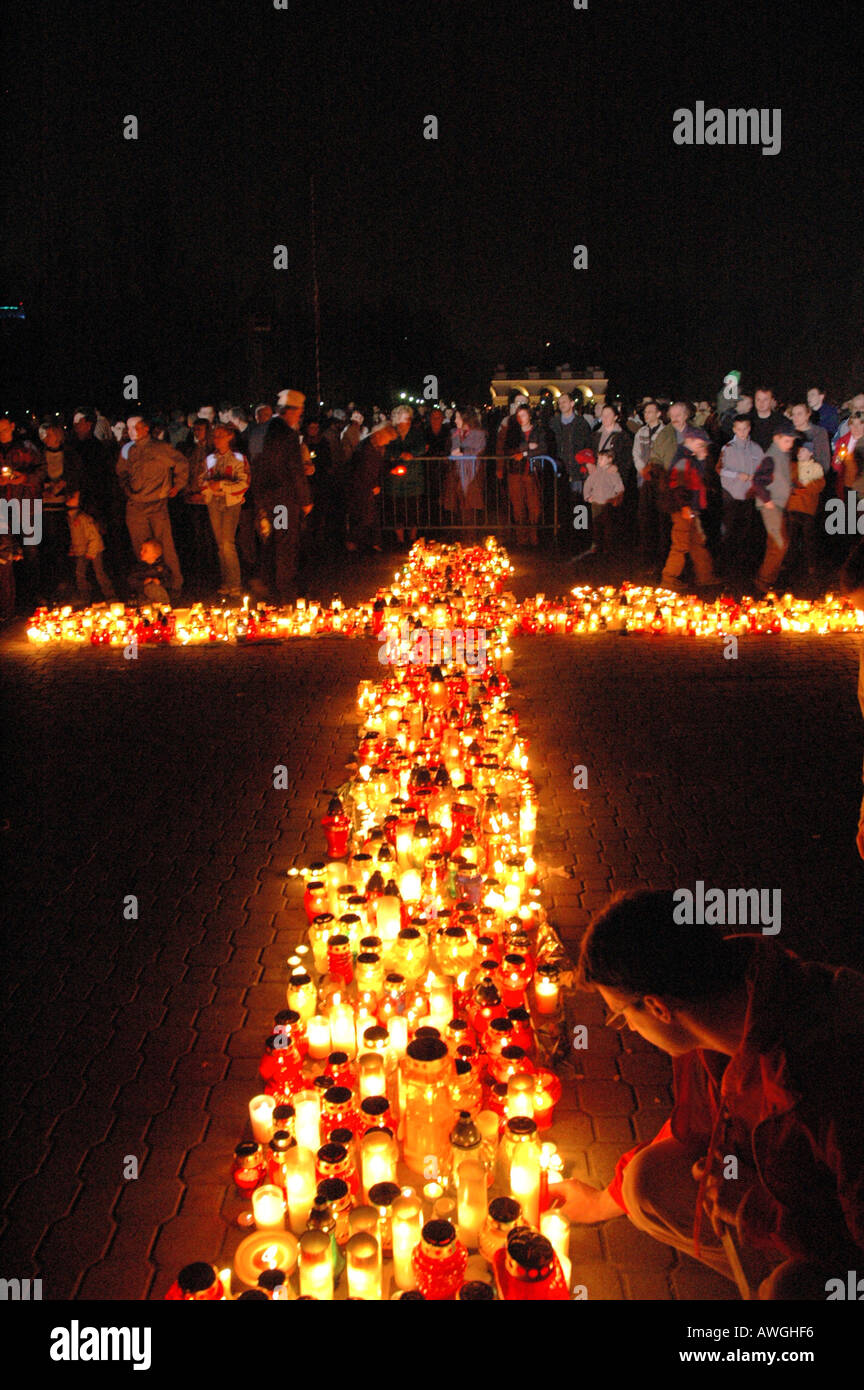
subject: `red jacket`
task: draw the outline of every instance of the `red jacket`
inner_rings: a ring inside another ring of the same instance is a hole
[[[742,1242],[781,1256],[806,1255],[843,1262],[864,1250],[864,975],[848,969],[806,962],[761,936],[730,937],[736,949],[751,955],[747,974],[749,1002],[742,1045],[731,1059],[700,1048],[674,1059],[675,1106],[672,1115],[653,1142],[673,1136],[696,1157],[709,1156],[708,1171],[722,1172],[724,1155],[733,1152],[757,1172],[759,1179],[744,1201],[738,1217]],[[641,1145],[621,1157],[610,1192],[624,1210],[621,1188],[624,1170]]]

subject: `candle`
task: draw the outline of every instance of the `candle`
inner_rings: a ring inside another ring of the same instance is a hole
[[[299,1249],[300,1295],[307,1295],[320,1300],[333,1301],[333,1271],[331,1255],[331,1238],[321,1230],[304,1231],[300,1238]]]
[[[513,1198],[520,1203],[526,1224],[537,1228],[539,1219],[540,1181],[540,1155],[538,1149],[531,1143],[518,1144],[510,1166],[510,1190]]]
[[[415,1247],[420,1243],[423,1221],[421,1204],[415,1195],[403,1195],[393,1202],[391,1210],[391,1225],[393,1252],[393,1270],[395,1283],[400,1290],[412,1290],[417,1286],[411,1259]]]
[[[285,1192],[291,1230],[296,1235],[301,1234],[305,1229],[317,1192],[317,1185],[314,1154],[306,1148],[298,1146],[284,1154],[282,1167],[285,1175]]]
[[[276,1097],[264,1094],[253,1097],[249,1104],[249,1112],[254,1138],[258,1144],[268,1144],[273,1135],[273,1111],[276,1105]]]
[[[535,1077],[523,1072],[510,1078],[507,1087],[507,1096],[505,1106],[505,1114],[508,1119],[518,1115],[534,1119],[535,1097]]]
[[[285,1221],[285,1197],[280,1187],[269,1184],[265,1184],[252,1191],[252,1206],[255,1223],[257,1230],[284,1229]]]
[[[399,830],[396,837],[396,848],[397,862],[400,869],[405,870],[410,869],[412,862],[412,851],[413,833],[411,828]]]
[[[218,1276],[223,1288],[224,1298],[230,1300],[232,1297],[231,1279],[232,1273],[230,1266],[222,1269],[218,1272]]]
[[[377,933],[385,943],[395,941],[401,926],[401,913],[400,900],[394,896],[387,894],[377,900],[376,917]]]
[[[359,1086],[361,1100],[374,1095],[386,1095],[387,1090],[386,1081],[385,1059],[381,1053],[375,1052],[368,1052],[361,1055],[359,1062]]]
[[[351,1236],[346,1245],[346,1260],[349,1297],[354,1297],[366,1300],[382,1300],[382,1282],[379,1244],[375,1237],[364,1232]]]
[[[572,1269],[572,1263],[569,1256],[570,1226],[560,1209],[554,1209],[544,1212],[540,1217],[540,1231],[552,1244],[561,1265],[565,1280],[569,1288]]]
[[[296,1092],[293,1102],[295,1109],[295,1135],[298,1145],[314,1154],[320,1146],[320,1093],[312,1089]]]
[[[388,1022],[389,1044],[396,1057],[400,1058],[404,1056],[408,1045],[408,1021],[404,1016],[394,1015]]]
[[[560,994],[557,968],[550,965],[541,965],[538,969],[534,984],[537,1011],[542,1015],[552,1015],[557,1011]]]
[[[479,1243],[479,1234],[487,1215],[487,1195],[486,1174],[481,1164],[474,1159],[466,1159],[461,1163],[458,1172],[457,1209],[457,1227],[459,1238],[469,1250],[477,1250]]]
[[[321,1015],[315,1015],[309,1019],[307,1026],[307,1037],[310,1058],[319,1060],[327,1057],[332,1049],[331,1031],[329,1020]]]
[[[356,1051],[356,1030],[354,1012],[350,1005],[342,1002],[338,995],[333,995],[333,1004],[330,1011],[330,1026],[332,1050],[345,1052],[349,1058],[354,1058]]]
[[[395,1183],[398,1154],[396,1140],[384,1130],[371,1130],[361,1140],[361,1159],[364,1194],[368,1201],[370,1189],[379,1183]]]
[[[410,903],[419,903],[422,896],[422,879],[420,873],[413,869],[409,869],[401,874],[399,882],[400,893],[403,901]]]

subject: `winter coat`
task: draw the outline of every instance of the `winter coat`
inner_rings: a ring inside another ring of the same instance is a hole
[[[422,430],[416,422],[412,422],[411,426],[404,438],[397,438],[387,445],[386,452],[387,466],[385,476],[386,493],[392,498],[414,498],[422,496],[425,490],[425,466],[421,460],[426,450],[426,443]],[[402,459],[401,454],[407,454],[412,457]]]
[[[165,503],[173,487],[184,489],[188,479],[188,460],[169,444],[149,438],[130,445],[125,457],[121,454],[117,461],[116,470],[129,504],[140,506]]]
[[[312,497],[305,469],[299,434],[280,416],[274,416],[268,423],[262,450],[254,467],[253,486],[255,505],[265,512],[278,505],[301,509],[312,504]]]
[[[800,482],[798,461],[792,461],[790,465],[790,472],[791,490],[787,506],[789,512],[797,512],[815,516],[819,503],[819,497],[826,485],[824,475],[809,481]]]

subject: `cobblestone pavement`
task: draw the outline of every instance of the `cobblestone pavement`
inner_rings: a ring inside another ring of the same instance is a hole
[[[9,798],[3,837],[12,863],[7,895],[13,925],[6,934],[3,1107],[5,1228],[0,1239],[0,1275],[43,1278],[45,1298],[160,1298],[179,1266],[194,1258],[229,1258],[240,1237],[226,1172],[256,1085],[262,1039],[284,998],[285,959],[304,926],[298,890],[284,871],[321,853],[322,790],[337,785],[354,742],[356,682],[379,673],[373,643],[332,639],[245,649],[141,650],[136,662],[115,651],[29,649],[18,624],[0,642],[14,742],[7,752]],[[603,635],[586,640],[524,639],[516,645],[513,679],[540,793],[538,840],[552,915],[570,947],[611,890],[636,885],[781,887],[783,941],[812,955],[863,966],[864,869],[854,850],[863,740],[855,693],[857,648],[854,638],[741,640],[738,661],[724,661],[721,644]],[[635,1035],[603,1030],[597,1000],[579,995],[574,1014],[590,1031],[555,1127],[579,1176],[607,1182],[620,1151],[657,1131],[670,1103],[668,1062]],[[573,1232],[574,1276],[594,1299],[732,1298],[734,1287],[619,1222]],[[520,594],[573,582],[571,569],[522,560],[514,584]],[[394,568],[388,556],[373,570],[338,575],[343,598],[367,593]],[[283,762],[292,772],[289,792],[273,790],[273,768]],[[588,767],[588,789],[572,789],[573,765]],[[138,1180],[123,1180],[127,1156],[138,1159]],[[127,895],[138,897],[138,919],[123,917]]]

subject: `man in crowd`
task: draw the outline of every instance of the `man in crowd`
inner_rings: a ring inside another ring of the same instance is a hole
[[[612,1182],[600,1191],[574,1178],[552,1187],[570,1221],[592,1223],[626,1215],[638,1229],[697,1259],[730,1280],[734,1277],[722,1236],[731,1235],[750,1285],[760,1299],[825,1300],[830,1281],[862,1267],[864,1244],[864,976],[851,970],[801,960],[773,939],[758,935],[728,936],[707,925],[680,923],[676,893],[644,890],[616,897],[591,923],[581,945],[579,982],[600,994],[610,1013],[609,1026],[628,1027],[673,1058],[674,1111],[655,1138],[621,1156]]]
[[[811,409],[808,404],[799,402],[789,407],[788,414],[799,437],[811,443],[813,455],[827,478],[831,465],[831,439],[827,431],[821,426],[813,421]]]
[[[639,493],[637,507],[641,565],[645,570],[654,568],[660,563],[667,548],[667,537],[661,523],[662,514],[659,509],[659,479],[656,471],[648,467],[655,440],[664,426],[659,405],[653,398],[645,399],[640,407],[642,420],[635,432],[633,444],[633,462],[636,470]]]
[[[188,480],[188,461],[180,452],[168,443],[152,439],[149,421],[140,416],[132,416],[127,421],[131,445],[117,460],[116,471],[126,495],[126,522],[133,553],[139,557],[143,543],[151,539],[161,546],[163,559],[171,577],[171,598],[176,601],[182,589],[183,578],[173,539],[168,502],[184,489]]]
[[[763,457],[763,452],[751,438],[751,424],[746,415],[734,417],[732,440],[723,447],[719,462],[719,473],[722,490],[723,539],[722,546],[723,571],[730,577],[740,574],[750,552],[754,514],[754,506],[751,494],[753,479]]]
[[[750,413],[751,433],[754,442],[766,453],[772,444],[777,427],[786,419],[778,409],[773,392],[769,388],[760,387],[754,393],[754,407]]]
[[[758,592],[765,594],[772,588],[780,571],[788,546],[788,534],[785,518],[785,511],[791,489],[790,454],[796,439],[796,432],[785,417],[779,416],[773,440],[754,477],[750,493],[756,497],[756,506],[761,516],[766,535],[764,557],[754,585]]]
[[[307,477],[299,431],[306,398],[300,391],[285,389],[278,397],[278,412],[269,423],[261,454],[253,473],[252,482],[266,568],[273,567],[273,585],[280,604],[295,603],[302,519],[312,511],[312,496]]]
[[[830,440],[835,436],[840,424],[840,417],[838,409],[827,400],[825,388],[821,386],[811,387],[807,392],[807,403],[812,413],[813,423],[818,425],[825,430]]]

